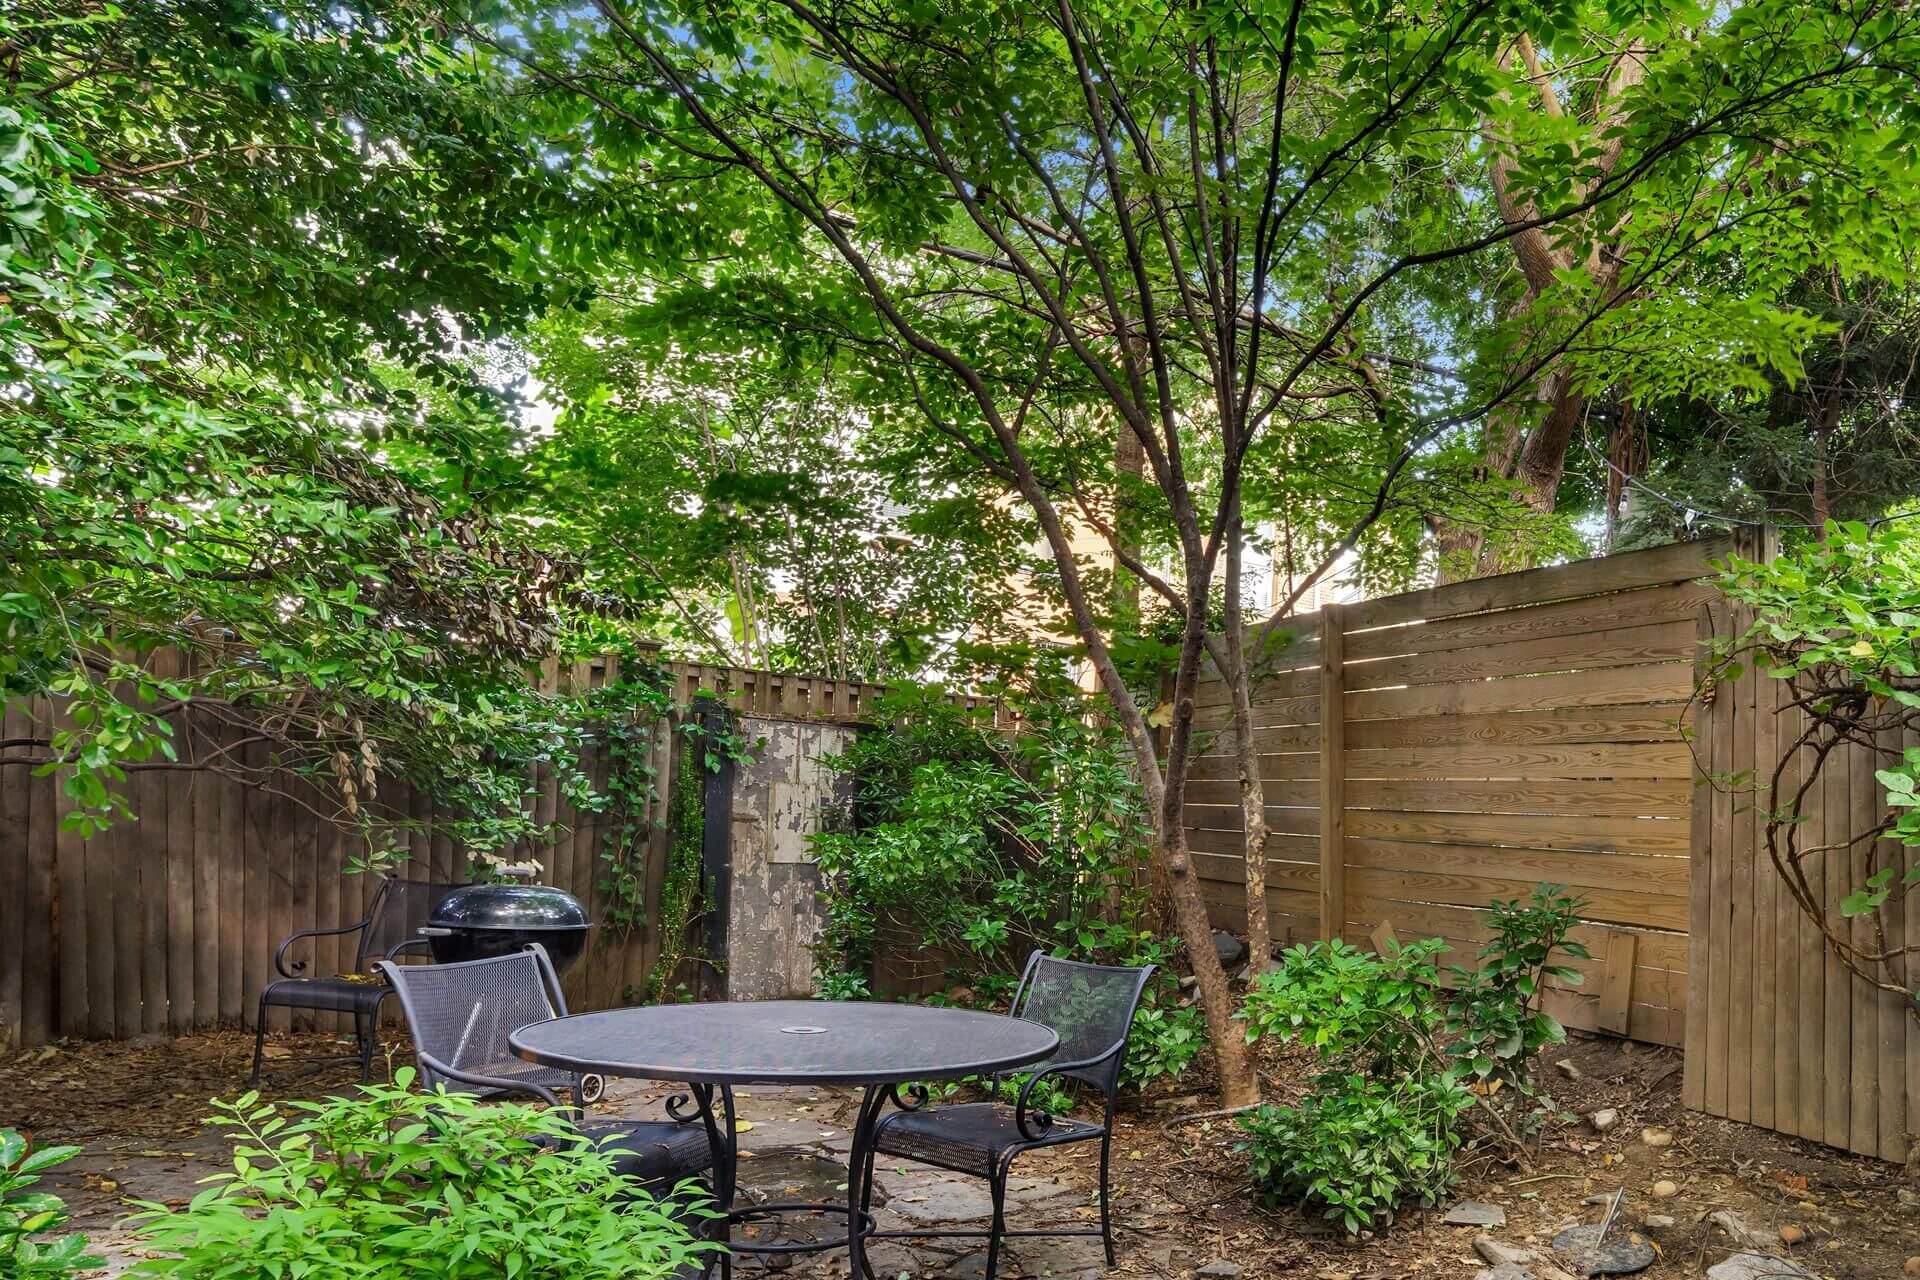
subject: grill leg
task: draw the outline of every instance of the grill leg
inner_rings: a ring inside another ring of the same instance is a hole
[[[258,1002],[256,1016],[256,1041],[249,1083],[249,1088],[258,1088],[261,1081],[264,1056],[264,1039],[267,1021],[267,1005],[264,991]]]
[[[1111,1132],[1110,1128],[1101,1139],[1100,1177],[1099,1188],[1101,1227],[1107,1265],[1110,1269],[1117,1263],[1110,1217],[1110,1194],[1109,1179]]]

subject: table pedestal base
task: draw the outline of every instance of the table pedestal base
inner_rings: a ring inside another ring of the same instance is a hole
[[[786,1202],[733,1208],[738,1189],[738,1140],[732,1087],[692,1084],[689,1094],[672,1097],[666,1107],[675,1118],[692,1119],[687,1107],[691,1106],[705,1128],[713,1155],[715,1203],[729,1207],[716,1221],[718,1241],[725,1247],[715,1262],[722,1280],[731,1280],[733,1254],[782,1255],[848,1249],[851,1280],[876,1280],[867,1258],[865,1242],[877,1233],[871,1203],[874,1172],[873,1144],[879,1118],[889,1101],[908,1111],[926,1102],[925,1090],[909,1086],[905,1099],[896,1085],[872,1085],[865,1088],[848,1153],[846,1203]],[[844,1235],[817,1242],[735,1243],[730,1232],[733,1224],[799,1213],[844,1215],[849,1225]]]

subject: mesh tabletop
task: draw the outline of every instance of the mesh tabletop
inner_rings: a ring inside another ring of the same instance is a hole
[[[510,1037],[515,1054],[530,1061],[567,1070],[635,1078],[715,1084],[881,1084],[950,1079],[1026,1066],[1054,1055],[1060,1043],[1055,1032],[1037,1023],[984,1012],[887,1003],[774,1001],[651,1006],[584,1013],[523,1027]]]

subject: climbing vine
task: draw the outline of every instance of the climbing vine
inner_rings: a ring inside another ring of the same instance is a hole
[[[1785,684],[1793,718],[1781,720],[1780,748],[1757,778],[1735,778],[1731,786],[1762,789],[1767,799],[1765,838],[1769,858],[1803,914],[1819,929],[1830,951],[1860,979],[1905,999],[1909,1012],[1920,1018],[1920,947],[1897,927],[1920,884],[1920,695],[1920,531],[1910,523],[1848,523],[1829,525],[1825,539],[1769,562],[1732,561],[1721,581],[1729,597],[1753,608],[1755,622],[1719,648],[1712,678],[1723,686],[1749,664]],[[1810,819],[1821,804],[1825,769],[1838,753],[1855,769],[1872,766],[1877,787],[1872,816],[1837,839],[1824,839]],[[1818,885],[1834,885],[1837,876],[1846,888],[1835,907]]]
[[[630,651],[619,655],[615,679],[585,695],[584,713],[606,765],[606,779],[599,788],[596,802],[603,833],[598,852],[602,871],[596,886],[604,902],[604,939],[625,939],[646,917],[646,859],[651,825],[658,801],[658,771],[654,759],[660,729],[673,711],[666,670],[648,657]]]
[[[693,768],[702,758],[691,736],[679,743],[678,784],[670,789],[667,818],[669,843],[666,872],[661,892],[659,914],[660,952],[641,996],[646,1003],[657,1003],[666,992],[667,985],[684,962],[701,956],[701,948],[691,940],[690,930],[703,887],[704,773]]]

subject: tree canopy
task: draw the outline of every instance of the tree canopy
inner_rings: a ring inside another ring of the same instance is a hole
[[[767,0],[187,0],[136,6],[27,0],[0,16],[10,99],[0,107],[0,679],[7,694],[60,694],[67,718],[0,748],[0,760],[61,770],[79,825],[111,820],[126,770],[218,767],[255,781],[304,774],[336,816],[358,821],[382,769],[415,778],[464,815],[463,839],[496,850],[525,834],[520,771],[577,746],[584,712],[529,688],[527,670],[552,657],[661,638],[682,655],[872,679],[961,672],[1002,642],[1072,644],[1096,674],[1154,817],[1155,864],[1182,935],[1206,932],[1182,823],[1196,681],[1207,664],[1231,687],[1252,902],[1264,902],[1265,819],[1248,692],[1276,629],[1247,616],[1258,562],[1272,559],[1295,597],[1349,557],[1373,589],[1513,568],[1596,546],[1691,535],[1700,514],[1877,515],[1913,492],[1913,297],[1920,13],[1894,0],[1468,0],[1052,0],[1052,4]],[[1216,961],[1193,956],[1230,1100],[1253,1088]],[[1264,912],[1249,915],[1256,958],[1267,955]]]
[[[314,5],[15,5],[0,21],[15,93],[0,109],[0,303],[6,409],[0,420],[0,689],[68,698],[65,719],[5,745],[8,761],[59,767],[82,829],[125,811],[118,784],[130,768],[218,768],[259,783],[303,773],[321,788],[307,803],[350,822],[370,812],[381,770],[430,783],[479,850],[499,848],[521,827],[513,761],[550,750],[562,724],[522,678],[569,630],[577,572],[503,514],[496,495],[518,481],[505,408],[463,365],[468,344],[528,319],[569,288],[532,270],[509,232],[573,205],[578,195],[555,177],[486,65],[460,58],[412,9]]]

